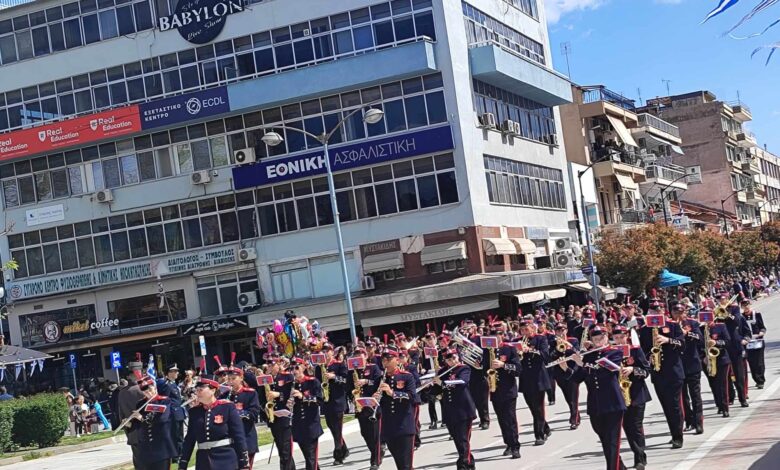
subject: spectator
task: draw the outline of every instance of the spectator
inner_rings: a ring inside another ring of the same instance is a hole
[[[8,394],[7,390],[5,386],[0,386],[0,401],[4,401],[13,399],[13,395]]]
[[[84,400],[84,396],[78,395],[74,401],[70,409],[71,420],[75,423],[75,429],[76,437],[79,437],[85,433],[86,424],[89,410]]]

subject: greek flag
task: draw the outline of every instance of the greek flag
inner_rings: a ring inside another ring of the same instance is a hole
[[[154,362],[154,355],[150,353],[147,369],[146,371],[148,376],[153,377],[151,378],[156,378]]]

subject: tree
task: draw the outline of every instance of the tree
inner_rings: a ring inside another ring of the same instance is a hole
[[[628,288],[634,293],[640,293],[657,281],[657,277],[664,265],[657,246],[654,241],[652,232],[644,229],[635,229],[622,233],[615,231],[604,231],[597,243],[598,253],[594,253],[594,261],[602,278],[607,283],[614,286],[620,286]]]
[[[716,273],[728,270],[741,262],[739,253],[735,250],[731,241],[720,234],[706,230],[694,232],[688,236],[693,243],[699,245],[706,249],[714,264],[714,269]]]
[[[770,221],[763,224],[761,228],[760,232],[765,240],[776,243],[780,243],[780,221]]]
[[[780,248],[777,243],[770,241],[762,240],[760,231],[744,231],[732,234],[731,239],[735,249],[739,254],[740,262],[735,264],[735,267],[740,270],[748,270],[757,267],[764,266],[769,263],[774,263],[780,253]]]

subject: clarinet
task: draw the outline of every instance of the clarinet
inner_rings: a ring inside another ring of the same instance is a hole
[[[382,377],[377,388],[377,390],[372,397],[377,401],[377,405],[374,409],[372,414],[369,418],[370,421],[376,421],[377,419],[376,415],[378,410],[380,406],[381,394],[382,392],[379,390],[384,383],[385,383],[386,375],[383,373]]]

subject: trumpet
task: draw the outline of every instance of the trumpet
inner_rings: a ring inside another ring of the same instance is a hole
[[[574,346],[563,337],[556,337],[556,349],[559,353],[563,354],[568,349],[573,347]]]
[[[355,409],[356,413],[360,413],[362,410],[362,406],[358,402],[358,398],[360,398],[362,394],[362,386],[359,385],[359,381],[360,379],[357,370],[353,370],[353,379],[354,387],[352,393],[355,403]]]
[[[715,377],[717,374],[717,357],[721,354],[721,350],[714,346],[712,346],[707,348],[706,352],[709,363],[709,367],[708,374],[711,377]],[[710,331],[709,324],[705,323],[704,328],[704,334],[707,342],[711,341],[710,340]]]
[[[494,394],[497,388],[498,376],[496,369],[492,366],[496,358],[495,348],[489,348],[489,354],[490,368],[486,371],[487,376],[487,380],[489,387],[489,392]]]
[[[271,388],[269,384],[265,384],[265,390],[266,398],[265,411],[269,424],[274,422],[275,417],[274,412],[275,404],[275,400],[271,396]]]
[[[660,371],[661,367],[661,347],[657,345],[658,334],[658,328],[654,327],[652,330],[652,334],[653,346],[651,349],[651,360],[653,364],[653,367],[656,372]]]
[[[322,380],[321,385],[323,396],[323,401],[328,403],[329,399],[329,380],[327,377],[327,370],[324,364],[320,364],[320,368]]]
[[[718,304],[713,310],[713,314],[715,319],[725,319],[731,316],[727,309],[731,304],[735,302],[739,295],[734,295],[728,302],[725,306]]]

